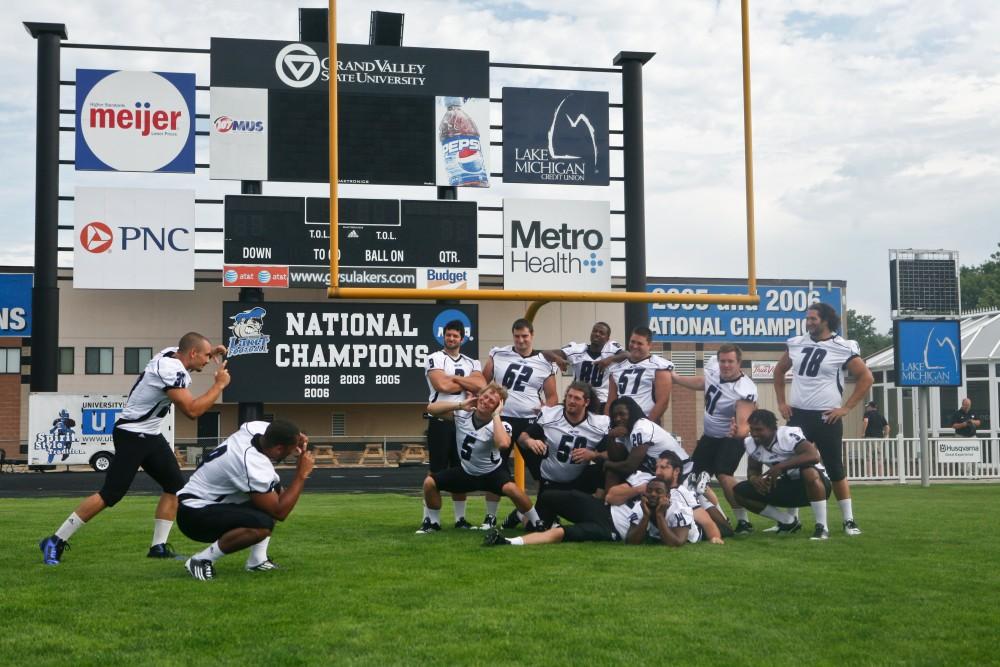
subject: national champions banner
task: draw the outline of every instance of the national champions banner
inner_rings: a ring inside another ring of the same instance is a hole
[[[0,274],[0,337],[26,337],[31,335],[33,273],[23,274]]]
[[[478,359],[478,310],[476,305],[383,304],[303,303],[268,302],[259,304],[227,302],[223,304],[223,340],[228,348],[228,366],[235,380],[224,391],[225,402],[308,403],[425,403],[429,394],[424,373],[426,356],[442,348],[444,325],[453,320],[461,321],[466,331],[462,353]]]
[[[648,321],[656,342],[683,342],[784,343],[788,338],[805,334],[805,312],[812,303],[823,302],[831,305],[838,314],[842,315],[843,289],[841,281],[803,281],[799,284],[762,280],[757,282],[761,303],[755,306],[718,304],[667,304],[653,303],[648,306]],[[746,294],[745,284],[649,283],[647,292],[674,294]]]

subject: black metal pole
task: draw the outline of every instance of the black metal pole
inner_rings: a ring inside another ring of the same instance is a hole
[[[65,24],[25,22],[24,26],[37,42],[36,162],[35,228],[34,251],[34,279],[32,297],[31,374],[30,389],[36,392],[53,392],[58,390],[58,340],[59,324],[58,257],[58,219],[60,60],[61,40],[67,39]]]
[[[622,68],[624,192],[626,255],[626,291],[631,292],[645,292],[646,286],[643,134],[642,87],[642,66],[656,54],[651,52],[630,52],[622,51],[614,59],[613,64]],[[648,325],[647,303],[627,303],[625,307],[625,323],[627,332],[640,325]]]

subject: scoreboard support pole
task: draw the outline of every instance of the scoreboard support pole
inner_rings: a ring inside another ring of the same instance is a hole
[[[339,290],[339,217],[338,194],[339,166],[338,139],[338,93],[336,7],[336,0],[328,0],[328,24],[327,37],[329,53],[330,77],[328,88],[329,116],[329,184],[330,216],[329,251],[331,268],[329,281],[330,285],[329,290]]]

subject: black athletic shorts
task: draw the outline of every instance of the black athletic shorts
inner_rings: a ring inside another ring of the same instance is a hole
[[[252,528],[274,530],[275,519],[250,503],[234,504],[217,503],[201,508],[189,508],[183,501],[178,505],[177,520],[178,527],[185,536],[197,542],[212,543],[231,530],[239,528]]]
[[[558,517],[571,521],[573,525],[563,526],[565,542],[584,542],[619,541],[623,538],[615,531],[609,506],[592,496],[577,490],[549,490],[539,496],[535,507],[542,521],[549,524]]]
[[[429,454],[429,469],[431,473],[442,471],[448,468],[460,466],[456,441],[456,433],[454,421],[431,417],[428,421],[427,441]]]
[[[438,472],[432,473],[431,476],[439,491],[444,491],[452,493],[465,493],[473,491],[482,491],[492,493],[496,495],[503,495],[503,486],[514,480],[506,466],[501,464],[497,469],[485,475],[472,475],[468,473],[461,467],[454,467]]]
[[[804,507],[810,503],[803,478],[791,479],[786,475],[782,475],[768,494],[760,494],[749,480],[738,483],[734,488],[734,494],[738,497],[754,500],[779,507]],[[829,497],[832,486],[829,478],[821,472],[820,476],[825,488],[825,498]]]
[[[722,438],[703,435],[698,441],[695,449],[691,456],[694,473],[705,471],[712,475],[734,475],[745,452],[745,448],[741,439],[737,438]]]
[[[114,506],[126,495],[140,466],[167,493],[176,493],[184,486],[185,481],[175,456],[166,439],[161,435],[140,434],[115,427],[112,434],[115,450],[115,456],[106,474],[104,483],[99,493],[105,503],[109,506]]]
[[[796,408],[792,408],[792,416],[787,422],[789,426],[795,426],[802,429],[806,439],[814,443],[821,454],[822,462],[827,471],[831,481],[837,482],[846,478],[843,462],[843,419],[831,424],[824,421],[823,416],[824,411],[812,410],[803,410]]]

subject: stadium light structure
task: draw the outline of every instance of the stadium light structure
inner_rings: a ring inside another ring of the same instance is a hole
[[[327,297],[350,299],[436,300],[444,298],[458,300],[508,301],[532,301],[531,315],[544,303],[555,301],[586,302],[712,304],[757,305],[760,301],[756,286],[755,244],[752,151],[752,119],[751,112],[748,9],[749,0],[741,0],[741,28],[744,128],[746,219],[748,273],[746,294],[673,294],[638,292],[551,291],[488,289],[451,290],[399,288],[340,287],[339,276],[338,206],[330,205],[330,284]],[[335,77],[328,89],[330,114],[329,151],[330,182],[329,186],[330,202],[337,202],[338,147],[337,142],[337,86]],[[329,0],[329,31],[330,63],[336,63],[336,0]]]

